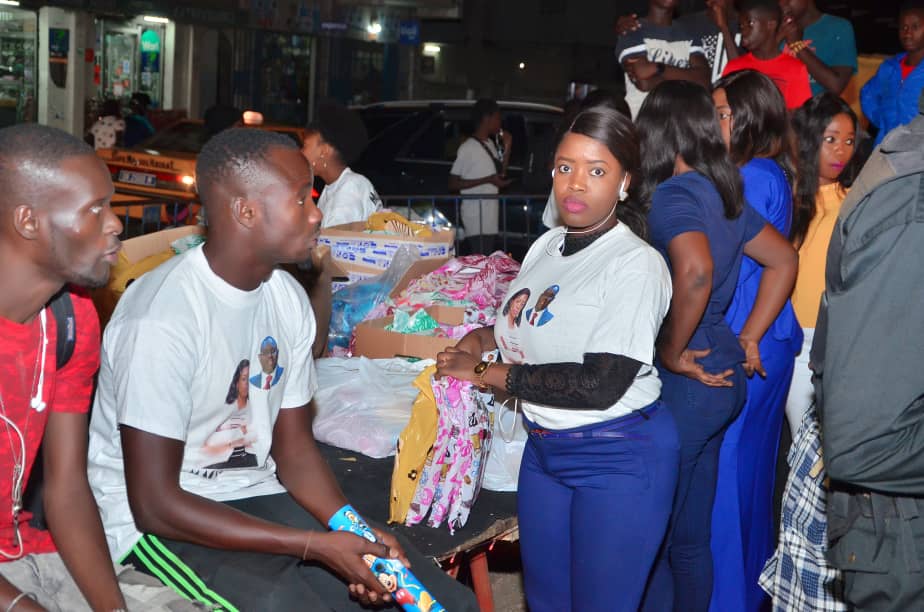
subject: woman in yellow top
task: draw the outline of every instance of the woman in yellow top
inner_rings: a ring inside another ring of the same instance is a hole
[[[858,169],[858,161],[855,157],[857,124],[856,115],[847,103],[831,93],[823,93],[809,100],[793,114],[792,122],[798,149],[798,175],[793,197],[794,209],[791,237],[799,252],[799,268],[791,302],[804,333],[802,352],[796,359],[795,369],[785,410],[787,419],[794,438],[804,415],[813,400],[809,355],[821,299],[825,286],[826,257],[833,229],[843,201]]]

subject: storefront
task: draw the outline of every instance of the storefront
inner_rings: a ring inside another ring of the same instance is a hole
[[[253,108],[262,112],[267,121],[295,125],[303,125],[307,122],[309,111],[309,100],[311,96],[313,37],[308,35],[274,32],[254,31],[256,59],[253,65],[255,72],[255,84],[253,100]]]
[[[36,118],[37,12],[0,4],[0,128],[20,122],[33,122]]]
[[[160,108],[164,97],[164,63],[167,19],[144,16],[125,21],[100,18],[96,20],[96,43],[97,55],[94,68],[94,81],[99,99],[117,99],[126,104],[133,93],[142,93],[149,96],[152,108]]]

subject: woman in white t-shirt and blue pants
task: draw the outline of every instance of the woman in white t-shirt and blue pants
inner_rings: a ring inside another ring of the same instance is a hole
[[[522,408],[529,434],[519,476],[518,513],[526,595],[532,612],[575,610],[636,610],[667,528],[678,470],[678,438],[673,418],[659,400],[661,384],[653,363],[655,340],[671,299],[670,277],[664,259],[638,235],[646,233],[644,218],[625,193],[639,164],[639,141],[633,124],[618,112],[602,106],[581,110],[564,135],[555,155],[554,192],[565,227],[546,232],[530,249],[505,301],[519,300],[515,307],[524,315],[499,317],[494,327],[476,330],[437,357],[437,373],[493,387],[499,398],[508,392]],[[499,348],[503,362],[494,365],[481,361],[482,352]]]

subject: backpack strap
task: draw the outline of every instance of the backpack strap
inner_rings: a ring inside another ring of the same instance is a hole
[[[76,321],[72,299],[66,286],[50,301],[49,306],[57,323],[56,346],[56,369],[60,370],[65,366],[72,356],[75,348],[76,340]]]
[[[492,153],[490,149],[485,143],[485,142],[473,136],[471,137],[480,144],[487,154],[495,166],[496,174],[500,175],[503,168],[502,161],[497,158],[495,154]]]

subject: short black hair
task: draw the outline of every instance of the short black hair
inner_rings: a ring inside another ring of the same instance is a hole
[[[334,104],[327,104],[319,108],[317,118],[307,126],[307,131],[319,133],[322,140],[330,145],[336,152],[342,163],[347,164],[353,163],[362,153],[368,142],[368,132],[359,114],[345,107]]]
[[[772,18],[779,22],[782,20],[782,11],[777,0],[739,0],[737,6],[739,15],[749,11],[756,11]]]
[[[494,99],[483,98],[476,101],[472,108],[471,118],[473,125],[473,129],[477,130],[484,118],[493,115],[500,110],[498,103]]]
[[[77,155],[95,154],[94,149],[85,142],[62,130],[48,126],[30,123],[22,123],[0,129],[0,172],[9,171],[11,160],[28,159],[34,163],[52,166],[60,164],[64,160]]]
[[[256,128],[230,128],[219,133],[206,142],[197,158],[196,165],[196,182],[199,194],[203,201],[207,206],[211,190],[217,185],[230,179],[241,179],[246,182],[259,174],[260,170],[259,166],[266,161],[269,149],[275,147],[298,150],[297,146],[292,139],[283,134]]]
[[[3,195],[0,199],[0,209],[5,209],[5,205],[12,203],[18,198],[41,188],[48,176],[58,171],[62,162],[69,158],[86,155],[95,155],[94,149],[85,142],[62,130],[38,124],[24,123],[0,129],[0,191]]]

